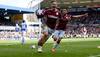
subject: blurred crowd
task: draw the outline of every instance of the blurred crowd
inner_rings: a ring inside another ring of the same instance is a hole
[[[20,33],[19,36],[16,35],[17,33],[13,31],[0,31],[0,39],[3,40],[19,40],[20,36]]]
[[[68,24],[66,31],[66,36],[71,37],[83,37],[83,33],[85,32],[82,32],[82,28],[85,27],[87,31],[86,30],[86,35],[84,36],[89,37],[100,37],[99,34],[100,36],[100,27],[99,29],[100,24],[93,24],[89,25],[87,24],[83,25],[85,24],[75,25]]]
[[[16,25],[12,22],[10,21],[12,20],[8,20],[4,18],[0,18],[0,26],[12,26]]]
[[[0,31],[0,40],[21,40],[22,38],[21,32],[17,32],[9,30],[5,31]],[[38,32],[33,33],[35,32],[27,32],[25,37],[28,39],[31,39],[38,38],[39,34],[38,36]]]
[[[88,16],[86,17],[82,17],[75,19],[75,18],[70,21],[70,24],[91,24],[89,25],[94,24],[100,24],[100,12],[95,12],[91,13],[88,13]]]
[[[88,13],[88,16],[87,17],[83,17],[75,19],[75,18],[70,21],[69,21],[66,31],[66,35],[68,35],[71,36],[69,35],[75,36],[79,35],[82,36],[82,31],[81,30],[84,26],[87,30],[87,35],[85,36],[90,37],[99,37],[100,31],[100,12],[92,12]]]

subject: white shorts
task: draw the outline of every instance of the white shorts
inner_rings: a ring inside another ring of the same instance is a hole
[[[66,31],[60,30],[56,30],[54,33],[54,37],[58,38],[62,38],[64,36],[65,32]]]
[[[50,28],[46,27],[42,32],[46,32],[48,35],[49,36],[53,35],[51,34],[54,33],[54,30]]]

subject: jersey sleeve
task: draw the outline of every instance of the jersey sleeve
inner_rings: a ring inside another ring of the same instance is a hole
[[[36,13],[38,19],[43,18],[44,14],[43,11],[45,10],[37,10]]]

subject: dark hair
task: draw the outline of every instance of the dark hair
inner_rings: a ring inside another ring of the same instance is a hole
[[[51,3],[56,2],[58,1],[54,0],[52,1],[51,2]]]
[[[23,24],[25,21],[26,20],[22,20]]]

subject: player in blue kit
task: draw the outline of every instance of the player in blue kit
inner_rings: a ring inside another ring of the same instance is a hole
[[[20,27],[18,24],[19,23],[16,23],[15,32],[16,30],[15,38],[18,39],[19,39]]]
[[[27,29],[27,25],[24,19],[21,24],[21,31],[22,41],[22,45],[25,44],[26,35]]]

